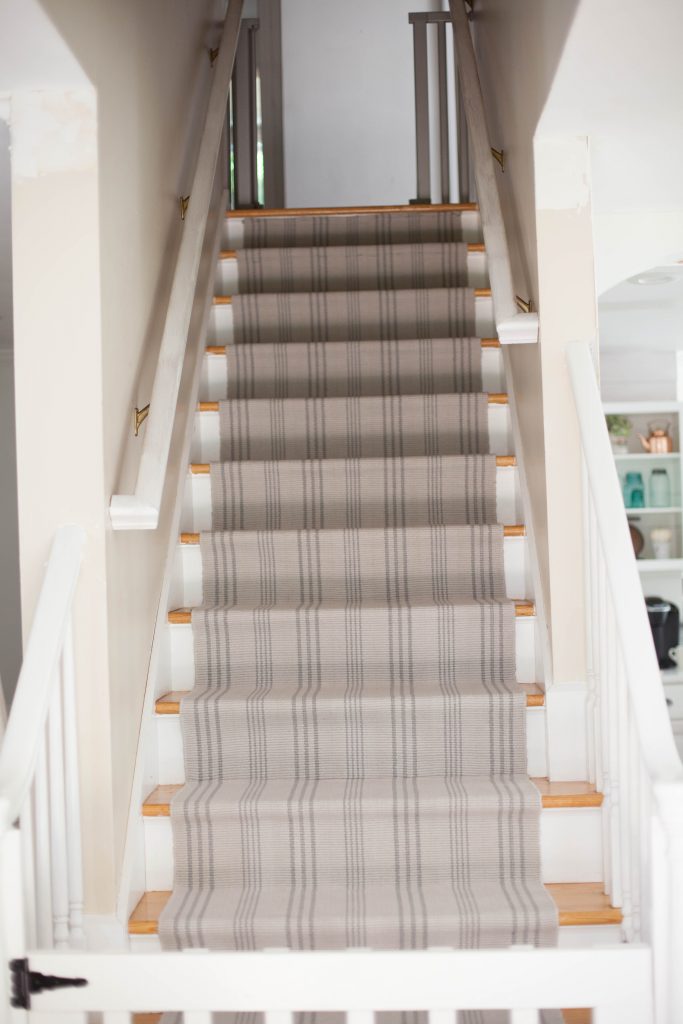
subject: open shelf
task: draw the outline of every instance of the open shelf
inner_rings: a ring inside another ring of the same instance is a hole
[[[670,460],[672,461],[680,459],[680,452],[675,452],[654,454],[646,452],[630,452],[623,454],[614,454],[615,462],[638,461],[651,461]]]
[[[640,508],[635,508],[625,507],[627,517],[638,517],[642,515],[663,514],[679,513],[683,510],[679,504],[675,506],[648,506]]]
[[[683,558],[672,558],[670,559],[637,559],[636,562],[637,567],[640,572],[667,572],[676,571],[683,572]]]

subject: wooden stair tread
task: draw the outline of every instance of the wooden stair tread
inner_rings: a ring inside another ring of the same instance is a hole
[[[512,455],[495,456],[497,468],[513,468],[517,466],[516,456]],[[191,475],[209,475],[211,470],[211,463],[192,463],[189,467],[189,471]]]
[[[315,207],[259,209],[231,210],[226,211],[226,219],[232,219],[315,216],[344,216],[360,214],[389,213],[442,212],[478,212],[478,204],[473,203],[449,204],[414,204],[338,207]]]
[[[221,403],[218,401],[199,401],[197,408],[198,413],[218,413]],[[487,393],[488,405],[508,405],[508,397],[507,393],[493,392]]]
[[[514,538],[522,538],[526,536],[526,527],[522,524],[503,525],[503,537],[509,539]],[[182,532],[180,535],[180,544],[187,546],[199,546],[201,534],[198,532]]]
[[[192,621],[192,608],[178,608],[169,611],[167,618],[168,624],[177,625],[189,625]],[[530,601],[514,601],[516,618],[527,618],[534,617],[536,613],[535,604]]]
[[[164,716],[179,715],[181,699],[190,691],[170,691],[157,699],[155,706],[156,714]],[[543,707],[545,703],[545,694],[543,689],[536,684],[519,684],[518,688],[526,694],[526,707]]]
[[[545,885],[546,889],[557,906],[560,926],[617,925],[621,923],[622,915],[619,909],[611,906],[609,899],[602,890],[602,883],[556,883]],[[171,896],[171,891],[150,891],[143,895],[129,918],[128,931],[130,935],[153,935],[158,933],[158,923],[160,915]]]
[[[595,790],[594,786],[586,782],[552,782],[544,778],[531,778],[532,782],[540,792],[543,808],[575,808],[600,807],[604,796]],[[158,786],[148,795],[143,804],[142,813],[144,817],[170,817],[170,801],[183,784],[168,784]]]
[[[205,350],[207,354],[216,356],[225,357],[228,346],[224,345],[208,345]],[[482,349],[500,349],[502,346],[500,340],[497,338],[481,338],[480,340]]]
[[[233,295],[213,295],[213,305],[218,306],[230,305],[233,300]],[[477,288],[473,290],[475,299],[480,299],[491,298],[492,293],[490,288]]]
[[[219,261],[225,261],[236,260],[239,254],[239,250],[233,249],[226,249],[219,252]],[[467,243],[467,252],[471,254],[474,253],[485,253],[485,247],[484,243]]]

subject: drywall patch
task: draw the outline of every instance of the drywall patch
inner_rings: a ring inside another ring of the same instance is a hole
[[[590,206],[591,195],[590,180],[590,154],[587,136],[552,136],[534,139],[535,182],[536,190],[536,207],[540,210],[576,210]]]
[[[12,171],[14,181],[34,179],[57,173],[92,170],[97,165],[97,108],[94,90],[46,90],[12,93],[10,115],[11,131]]]

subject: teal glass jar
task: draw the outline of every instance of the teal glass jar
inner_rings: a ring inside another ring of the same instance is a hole
[[[645,507],[645,488],[642,473],[635,471],[631,471],[626,473],[623,485],[623,494],[625,507],[631,509]]]
[[[652,470],[649,482],[649,497],[650,505],[654,507],[671,507],[671,488],[669,475],[666,469],[658,467]]]

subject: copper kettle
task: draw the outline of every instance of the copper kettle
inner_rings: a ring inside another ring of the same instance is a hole
[[[650,432],[646,439],[641,433],[638,436],[644,449],[651,454],[663,454],[673,452],[673,439],[669,432],[669,422],[666,422],[664,426],[658,426],[654,423],[648,423],[648,429]]]

